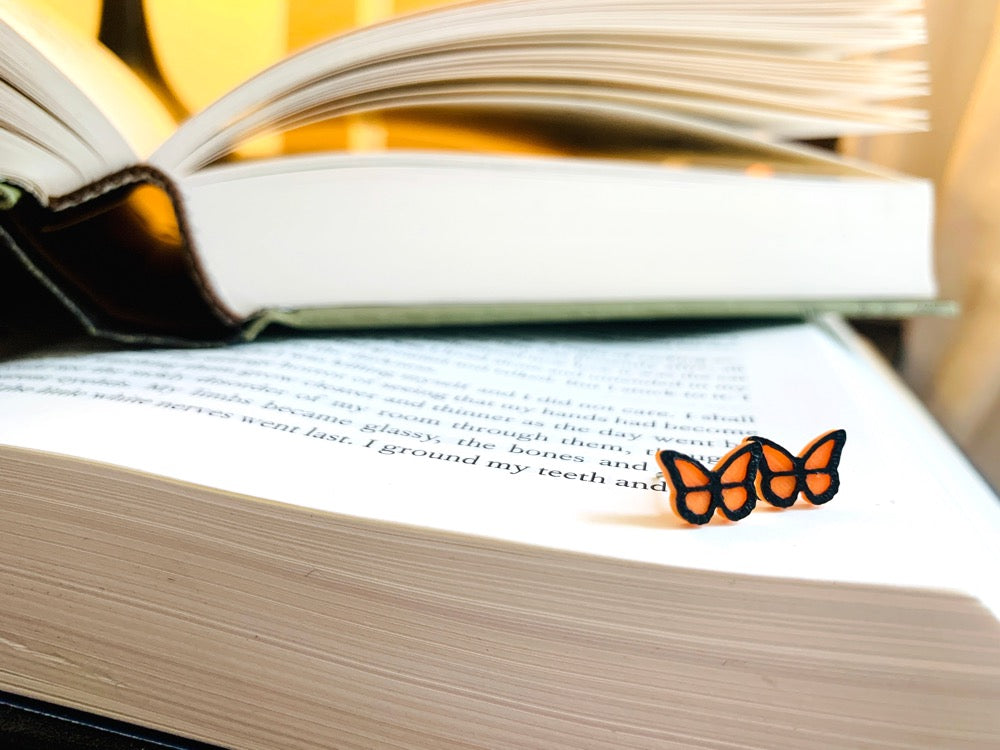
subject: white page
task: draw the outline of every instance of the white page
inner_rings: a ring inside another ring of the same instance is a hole
[[[40,110],[39,117],[52,117],[72,130],[99,161],[95,166],[90,159],[75,164],[84,172],[84,181],[103,177],[107,172],[133,165],[136,160],[146,156],[174,130],[175,123],[161,102],[121,60],[104,47],[82,36],[62,21],[59,16],[15,3],[4,3],[0,10],[0,65],[4,78]],[[61,184],[65,193],[81,185]],[[79,144],[69,144],[65,149],[69,153]]]
[[[0,366],[0,443],[80,456],[246,494],[333,512],[650,562],[732,572],[963,590],[1000,612],[991,548],[1000,527],[998,503],[944,439],[912,417],[912,408],[870,364],[813,325],[793,324],[773,328],[669,337],[624,328],[506,333],[350,336],[265,342],[215,350],[128,352],[14,362]],[[744,521],[691,528],[671,515],[666,493],[644,488],[655,471],[654,451],[670,447],[711,462],[748,434],[763,434],[796,452],[812,438],[838,426],[848,430],[839,496],[825,506],[775,511],[762,504]]]
[[[636,5],[601,1],[536,0],[529,2],[464,3],[370,26],[300,51],[240,85],[186,122],[151,155],[151,163],[176,175],[189,174],[215,157],[215,149],[203,147],[219,138],[228,148],[255,134],[254,114],[260,112],[262,104],[307,91],[311,85],[354,69],[373,76],[362,88],[374,92],[394,87],[394,62],[444,50],[522,43],[532,46],[548,41],[563,42],[569,39],[584,39],[590,43],[630,43],[705,44],[741,47],[779,53],[793,61],[859,56],[921,43],[926,38],[922,16],[908,12],[914,4],[893,2],[856,4],[828,3],[740,3],[736,13],[732,3],[699,3],[649,2]],[[459,65],[453,74],[445,78],[462,78]],[[841,127],[851,129],[850,117]]]
[[[236,315],[249,317],[261,309],[398,305],[737,299],[798,299],[905,299],[933,297],[935,287],[930,260],[931,185],[917,180],[784,176],[756,179],[736,171],[534,158],[509,159],[471,155],[398,152],[373,155],[330,155],[263,161],[212,169],[181,183],[185,207],[203,270],[218,298]]]

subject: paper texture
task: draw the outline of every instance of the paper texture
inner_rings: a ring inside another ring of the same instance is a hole
[[[1000,519],[996,500],[974,477],[949,444],[912,417],[910,404],[870,364],[813,325],[797,324],[777,327],[664,336],[646,329],[486,332],[464,334],[355,336],[265,342],[221,350],[132,352],[14,362],[0,368],[0,442],[103,461],[253,496],[337,513],[635,560],[720,571],[953,589],[971,593],[996,608],[998,587],[988,562]],[[765,434],[796,452],[813,437],[835,426],[847,429],[841,492],[829,505],[780,512],[760,509],[742,522],[690,529],[671,516],[665,493],[651,489],[655,450],[671,447],[710,463],[747,434]]]

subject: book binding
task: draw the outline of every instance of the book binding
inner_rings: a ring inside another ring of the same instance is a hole
[[[44,205],[28,191],[4,190],[4,210],[0,210],[0,242],[95,335],[126,342],[174,344],[215,343],[233,339],[239,332],[241,322],[227,311],[211,290],[195,252],[179,192],[168,177],[154,168],[143,166],[128,169]]]

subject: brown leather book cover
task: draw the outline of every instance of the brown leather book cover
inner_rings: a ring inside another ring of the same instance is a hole
[[[93,333],[113,339],[146,343],[214,343],[234,338],[241,322],[228,312],[212,294],[196,257],[178,191],[164,174],[149,167],[133,167],[43,206],[28,191],[21,192],[14,204],[0,212],[0,242]]]

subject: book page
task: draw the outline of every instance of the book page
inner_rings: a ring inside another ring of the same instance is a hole
[[[95,40],[83,37],[52,15],[27,6],[11,3],[0,8],[0,79],[14,87],[36,108],[35,115],[41,124],[50,119],[71,131],[71,135],[48,145],[62,156],[68,156],[83,143],[102,162],[96,165],[79,159],[74,164],[81,173],[78,185],[56,180],[57,189],[66,192],[114,171],[134,164],[145,157],[174,130],[176,124],[165,108],[145,84],[118,58]]]
[[[412,335],[397,333],[276,340],[214,350],[125,352],[16,361],[0,367],[0,442],[96,460],[311,509],[648,562],[734,572],[960,589],[997,604],[996,589],[984,562],[1000,525],[996,500],[940,436],[923,424],[917,441],[895,385],[815,325],[790,325],[739,330],[676,327],[666,336],[651,327],[549,328]],[[797,452],[813,437],[840,426],[848,431],[839,497],[819,508],[803,502],[783,512],[762,504],[744,521],[691,527],[674,516],[653,456],[660,449],[676,449],[709,466],[748,435],[762,434]],[[949,488],[964,487],[945,515],[940,505]]]
[[[726,143],[805,138],[862,131],[925,128],[925,116],[892,103],[903,94],[924,89],[920,67],[884,59],[858,60],[878,51],[922,43],[925,38],[922,19],[909,2],[741,3],[737,14],[728,2],[677,3],[666,0],[636,4],[591,0],[570,3],[551,0],[521,0],[517,2],[464,3],[391,20],[348,33],[296,53],[240,85],[184,123],[151,157],[152,164],[178,175],[189,174],[270,128],[284,129],[331,116],[432,104],[436,106],[497,104],[586,117],[603,108],[603,115],[654,133],[680,133],[716,137]]]
[[[915,180],[781,176],[759,177],[723,170],[550,159],[400,152],[379,154],[306,156],[215,167],[180,183],[186,211],[205,277],[227,309],[244,318],[269,309],[568,302],[580,303],[673,300],[771,300],[920,299],[934,296],[930,235],[931,185]],[[732,207],[719,222],[720,206]]]

